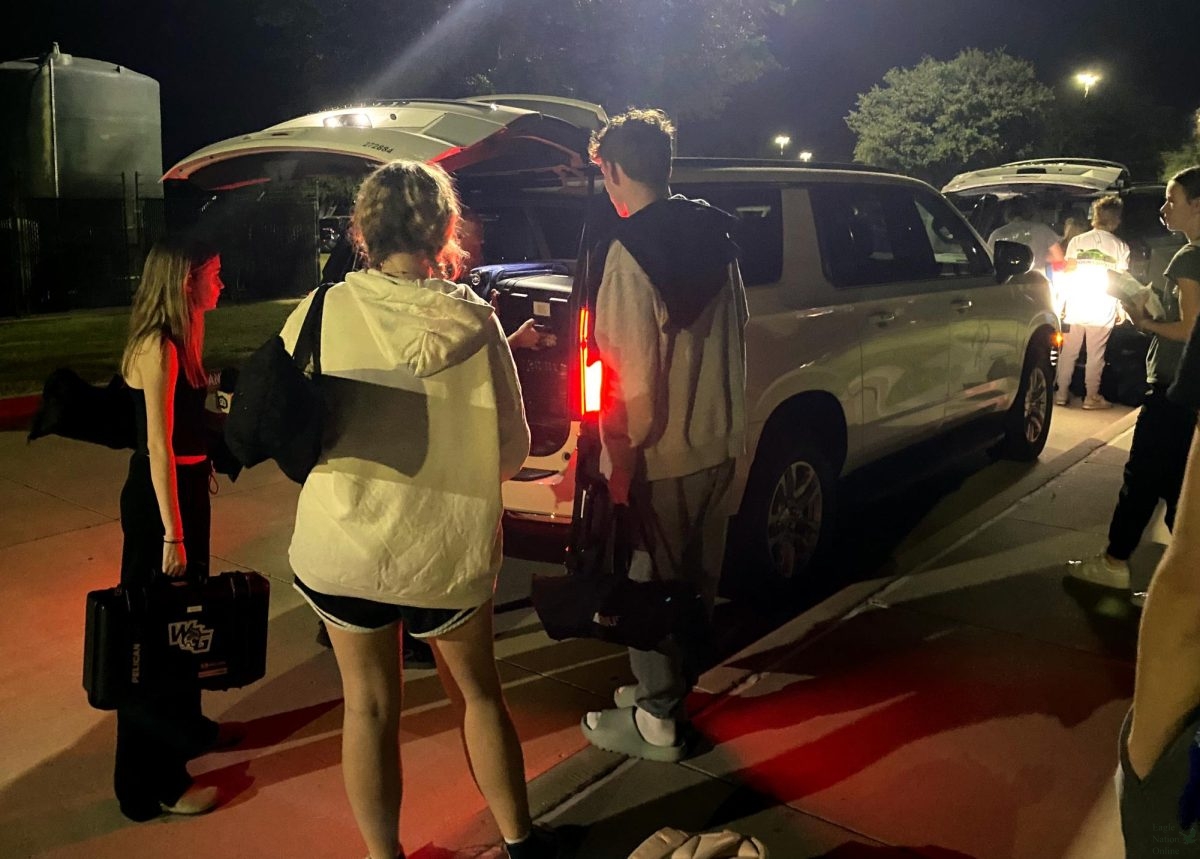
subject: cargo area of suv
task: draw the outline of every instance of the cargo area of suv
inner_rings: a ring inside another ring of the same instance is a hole
[[[573,427],[568,379],[575,353],[578,324],[570,299],[589,193],[588,139],[608,119],[598,106],[568,99],[523,95],[499,95],[481,99],[380,101],[317,112],[203,148],[172,167],[163,179],[188,182],[212,193],[210,218],[238,218],[262,203],[266,187],[287,186],[315,178],[342,177],[352,181],[396,157],[438,162],[454,176],[476,244],[464,281],[494,306],[507,333],[532,318],[543,335],[540,348],[517,350],[515,357],[533,440],[528,465],[505,490],[506,504],[516,511],[549,511],[543,518],[570,520],[572,499],[570,487],[562,489]],[[360,263],[344,230],[332,245],[320,276],[310,275],[311,284],[340,280]],[[306,280],[302,262],[298,271],[268,273],[284,283],[275,293],[286,294],[288,285]]]
[[[1141,282],[1158,286],[1162,273],[1173,254],[1184,243],[1162,224],[1159,213],[1165,194],[1165,186],[1157,183],[1134,183],[1126,166],[1119,163],[1092,159],[1049,158],[1018,162],[957,175],[943,188],[943,192],[964,214],[983,238],[1004,223],[1003,207],[1006,201],[1019,194],[1033,199],[1040,220],[1062,236],[1069,218],[1088,230],[1090,204],[1096,199],[1109,193],[1119,196],[1124,204],[1122,223],[1116,234],[1129,244],[1131,252],[1130,271]]]

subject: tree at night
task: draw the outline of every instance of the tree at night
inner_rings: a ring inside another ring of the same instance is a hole
[[[1162,154],[1163,169],[1162,176],[1165,181],[1179,171],[1193,166],[1200,165],[1200,109],[1192,115],[1191,133],[1188,140],[1180,147],[1167,151]]]
[[[1085,98],[1077,87],[1060,90],[1048,118],[1044,142],[1038,148],[1038,155],[1088,157],[1117,161],[1129,167],[1134,177],[1149,180],[1157,177],[1162,169],[1163,151],[1177,146],[1185,140],[1183,117],[1177,110],[1154,103],[1141,88],[1119,80],[1104,81]]]
[[[988,52],[968,48],[948,62],[926,57],[913,68],[893,68],[884,75],[883,83],[860,95],[856,108],[845,120],[858,139],[853,155],[859,161],[923,177],[938,184],[961,170],[975,169],[1027,157],[1035,151],[1054,95],[1051,89],[1038,81],[1032,64],[999,50]]]
[[[788,4],[755,0],[522,0],[527,14],[507,18],[493,62],[481,71],[481,78],[500,92],[517,90],[561,94],[600,102],[613,112],[634,105],[660,105],[675,117],[692,118],[712,116],[724,108],[734,87],[752,81],[776,65],[765,39],[764,26]],[[524,23],[531,20],[545,21],[547,25],[531,29]]]
[[[776,65],[767,44],[764,30],[796,0],[503,0],[495,3],[478,0],[410,0],[399,15],[393,2],[364,0],[354,4],[308,0],[255,0],[253,6],[264,49],[278,55],[280,66],[287,68],[287,97],[295,114],[329,104],[368,98],[454,96],[500,92],[529,92],[572,97],[601,103],[612,112],[637,104],[661,106],[678,118],[714,116],[727,104],[732,88],[754,80]]]

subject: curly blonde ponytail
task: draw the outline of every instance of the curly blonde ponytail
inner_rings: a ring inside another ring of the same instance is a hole
[[[417,161],[396,160],[380,167],[364,180],[357,193],[352,221],[353,236],[373,267],[395,253],[408,253],[419,257],[447,278],[457,277],[465,254],[459,244],[461,217],[460,203],[451,178],[441,167]]]

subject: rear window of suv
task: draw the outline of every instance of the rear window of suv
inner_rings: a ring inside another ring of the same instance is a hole
[[[809,188],[826,277],[836,286],[846,287],[983,274],[991,270],[990,259],[961,218],[947,202],[933,194],[904,186],[857,184],[816,185]]]
[[[741,187],[734,185],[672,185],[672,191],[694,199],[699,199],[734,216],[738,222],[733,237],[740,249],[739,265],[745,286],[752,286],[779,282],[782,275],[782,232],[781,193],[778,187]]]

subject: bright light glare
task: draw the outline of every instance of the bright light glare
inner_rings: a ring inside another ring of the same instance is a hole
[[[1056,304],[1061,303],[1065,306],[1064,321],[1071,324],[1088,325],[1103,325],[1110,324],[1116,313],[1117,299],[1108,293],[1108,267],[1102,264],[1079,261],[1073,266],[1055,273],[1053,282]]]
[[[459,61],[458,48],[467,34],[486,30],[490,16],[495,16],[506,4],[492,0],[456,0],[451,7],[418,39],[404,47],[398,56],[360,90],[358,97],[362,99],[374,98],[402,84],[406,89],[419,88],[436,79],[437,75],[453,68]]]
[[[813,152],[805,150],[800,152],[798,156],[799,160],[803,162],[810,162],[813,157]]]
[[[1095,86],[1101,79],[1100,75],[1094,72],[1086,71],[1075,74],[1075,79],[1078,84],[1084,88],[1084,94],[1086,98],[1090,93],[1091,88]]]
[[[366,114],[360,113],[349,113],[328,116],[324,118],[323,123],[324,127],[348,127],[369,128],[373,127],[370,117]]]
[[[774,143],[782,148],[790,144],[791,140],[790,136],[784,135],[777,135],[774,139]]]

